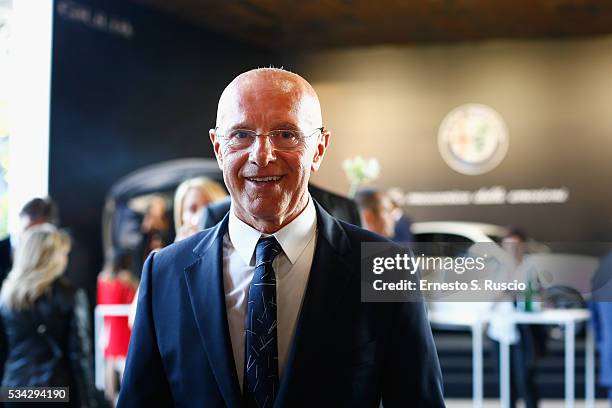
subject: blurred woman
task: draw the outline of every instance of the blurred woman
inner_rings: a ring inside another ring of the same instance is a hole
[[[221,200],[227,196],[225,189],[218,183],[206,177],[197,177],[185,181],[180,184],[176,191],[174,201],[174,217],[176,233],[176,237],[175,242],[191,236],[200,230],[200,226],[202,214],[202,209],[209,204]]]
[[[105,394],[108,401],[114,406],[118,394],[117,385],[121,380],[125,364],[131,332],[127,316],[104,316],[104,338],[105,376]],[[97,286],[97,304],[130,304],[134,298],[138,284],[136,279],[130,271],[129,266],[130,257],[120,253],[112,259],[98,275]]]
[[[223,199],[228,196],[226,190],[218,183],[206,177],[197,177],[183,181],[177,188],[175,193],[173,206],[175,227],[176,233],[175,242],[182,240],[200,231],[200,227],[204,206]],[[130,327],[132,327],[136,312],[137,294],[133,302],[128,322]]]
[[[86,295],[82,290],[76,288],[62,276],[66,268],[71,243],[68,236],[50,224],[42,224],[28,229],[24,234],[16,251],[13,268],[8,275],[0,293],[0,367],[4,368],[1,386],[8,387],[40,386],[69,387],[70,406],[90,406],[93,396],[93,385],[89,331],[89,312]]]

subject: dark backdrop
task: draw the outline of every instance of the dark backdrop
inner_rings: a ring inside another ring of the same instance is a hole
[[[60,1],[55,3],[50,138],[50,195],[59,203],[61,224],[70,230],[74,243],[67,275],[78,285],[87,289],[90,300],[94,300],[95,278],[103,263],[101,231],[101,217],[105,196],[113,183],[128,173],[143,166],[167,160],[188,157],[213,157],[207,130],[214,125],[217,100],[224,86],[239,72],[252,68],[276,63],[275,56],[264,49],[257,49],[139,6],[120,1]]]

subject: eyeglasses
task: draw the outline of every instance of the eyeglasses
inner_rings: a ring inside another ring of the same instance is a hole
[[[305,134],[298,130],[273,130],[264,134],[259,134],[252,130],[244,129],[235,129],[231,130],[221,137],[226,140],[229,146],[236,149],[245,149],[251,147],[257,136],[267,136],[275,149],[282,150],[293,150],[300,146],[305,140],[318,132],[322,133],[324,128],[320,127],[315,129],[310,134]]]

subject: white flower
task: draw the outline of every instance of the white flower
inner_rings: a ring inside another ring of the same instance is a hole
[[[365,159],[360,156],[350,159],[345,159],[343,162],[343,168],[348,178],[352,184],[355,183],[359,184],[369,182],[374,180],[380,175],[380,165],[377,159],[373,158]]]

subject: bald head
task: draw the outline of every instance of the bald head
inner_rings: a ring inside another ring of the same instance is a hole
[[[241,220],[261,232],[270,233],[277,231],[296,217],[306,206],[309,200],[308,183],[311,173],[318,170],[329,142],[330,132],[322,127],[321,110],[317,96],[310,84],[298,75],[279,69],[267,68],[251,70],[238,76],[225,89],[219,102],[216,127],[209,132],[216,158],[222,171],[225,183],[231,196],[233,213]]]
[[[217,113],[216,126],[222,128],[227,127],[227,116],[234,117],[242,111],[244,107],[256,105],[264,107],[270,98],[283,98],[286,102],[286,108],[299,118],[302,126],[306,128],[317,128],[322,126],[322,118],[320,104],[316,92],[306,80],[298,75],[282,69],[272,68],[258,68],[243,73],[236,77],[224,90],[219,101]]]

